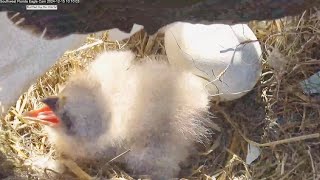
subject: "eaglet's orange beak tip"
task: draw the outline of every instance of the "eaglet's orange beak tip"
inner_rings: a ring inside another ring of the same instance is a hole
[[[25,118],[29,120],[33,120],[45,125],[52,125],[50,126],[58,125],[60,121],[58,117],[57,117],[49,106],[46,105],[41,108],[27,112],[24,115]]]

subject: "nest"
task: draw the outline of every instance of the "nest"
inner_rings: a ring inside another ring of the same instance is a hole
[[[319,137],[320,125],[320,96],[311,96],[304,93],[300,83],[320,70],[320,12],[313,8],[299,16],[270,21],[250,22],[250,26],[255,33],[263,48],[263,74],[260,81],[250,93],[240,99],[226,103],[213,103],[211,109],[217,117],[213,120],[220,126],[221,131],[201,153],[190,158],[189,163],[184,165],[185,177],[191,179],[320,179],[320,141]],[[86,44],[77,50],[66,52],[57,64],[56,64],[21,96],[15,105],[11,107],[8,113],[0,122],[0,178],[13,179],[88,179],[92,177],[103,178],[119,178],[132,179],[120,165],[114,164],[111,160],[86,164],[64,161],[68,171],[62,174],[50,169],[36,169],[34,163],[39,159],[51,158],[55,156],[54,147],[50,146],[46,135],[39,124],[28,122],[21,117],[21,113],[40,107],[39,100],[44,97],[55,94],[59,91],[59,87],[66,81],[71,73],[84,68],[101,52],[106,50],[125,49],[131,49],[140,57],[151,55],[165,54],[163,39],[160,35],[155,38],[149,37],[143,32],[139,32],[128,40],[121,42],[108,41],[108,34],[106,32],[99,35],[89,35]],[[245,163],[249,144],[260,150],[259,157],[249,164]]]

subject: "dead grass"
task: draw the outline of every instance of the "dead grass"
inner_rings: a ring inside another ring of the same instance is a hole
[[[320,129],[320,98],[316,96],[309,96],[304,94],[299,83],[320,70],[320,11],[312,10],[297,17],[265,22],[251,22],[250,25],[264,48],[263,61],[263,74],[259,83],[254,90],[244,97],[233,102],[216,104],[212,104],[212,109],[218,117],[214,120],[223,129],[201,154],[190,158],[190,165],[184,165],[188,175],[192,175],[192,179],[246,179],[320,179],[320,141],[319,137]],[[20,98],[1,121],[0,128],[0,178],[15,179],[77,179],[73,172],[83,177],[88,174],[92,177],[110,178],[121,177],[130,179],[129,175],[116,164],[103,162],[98,162],[94,165],[80,164],[81,169],[71,162],[65,162],[70,171],[61,175],[52,176],[56,173],[51,170],[39,171],[27,164],[36,157],[42,156],[47,157],[55,156],[54,149],[48,143],[46,135],[38,124],[28,122],[21,118],[22,113],[40,106],[39,99],[57,93],[60,85],[66,81],[71,73],[85,67],[96,55],[105,50],[130,48],[140,57],[153,54],[164,54],[163,37],[149,38],[142,31],[125,42],[115,42],[109,41],[106,32],[100,38],[93,35],[88,37],[87,44],[82,49],[66,53],[56,65],[42,77],[24,94]],[[261,148],[261,155],[252,165],[246,165],[245,160],[248,142]],[[267,60],[270,54],[275,58]]]

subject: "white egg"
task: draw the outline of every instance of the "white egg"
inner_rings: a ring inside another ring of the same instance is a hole
[[[213,24],[209,25],[178,22],[168,26],[163,30],[165,33],[165,47],[169,62],[171,65],[188,70],[200,78],[202,78],[210,96],[215,100],[226,101],[237,99],[249,92],[256,84],[261,74],[262,69],[261,64],[261,47],[256,37],[250,28],[245,24],[228,25],[222,24]]]

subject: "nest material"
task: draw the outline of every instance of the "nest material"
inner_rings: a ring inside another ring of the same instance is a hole
[[[312,9],[297,17],[285,18],[275,21],[249,22],[263,48],[263,74],[259,82],[252,92],[238,100],[231,102],[212,105],[212,110],[218,118],[212,119],[221,127],[221,133],[217,133],[209,145],[201,150],[202,154],[192,156],[183,166],[182,175],[192,179],[264,179],[320,179],[320,141],[319,137],[320,127],[320,98],[316,96],[312,97],[304,94],[299,83],[320,70],[320,11]],[[71,179],[95,177],[102,178],[122,178],[131,179],[122,166],[115,164],[111,160],[86,164],[78,164],[68,161],[63,162],[67,167],[67,171],[62,174],[49,170],[37,170],[27,163],[38,157],[55,157],[54,149],[49,143],[46,135],[38,124],[28,122],[21,118],[22,113],[40,106],[39,99],[57,93],[60,87],[72,72],[85,68],[101,51],[113,49],[131,49],[140,57],[157,54],[161,55],[165,53],[163,45],[163,36],[149,37],[143,32],[139,32],[127,41],[123,42],[117,42],[109,41],[107,33],[103,33],[100,37],[89,35],[85,46],[75,51],[66,52],[57,64],[24,93],[1,121],[0,128],[0,178],[15,179],[58,179]],[[248,143],[261,148],[261,154],[252,164],[247,165],[244,160],[247,154]]]

